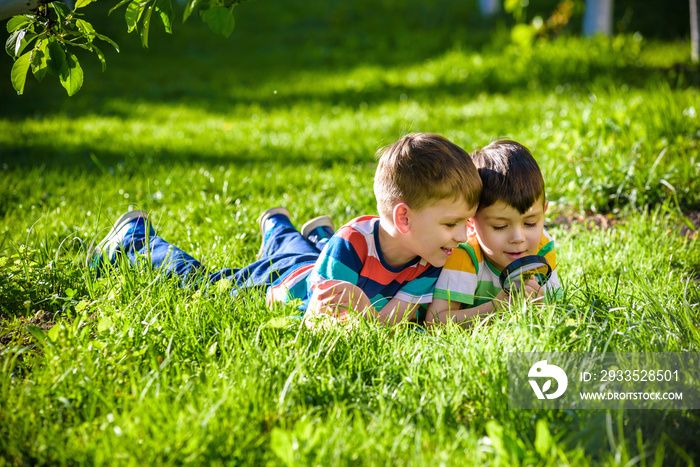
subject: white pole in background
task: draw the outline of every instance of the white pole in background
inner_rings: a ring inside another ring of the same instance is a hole
[[[600,33],[610,37],[612,33],[613,0],[586,0],[583,21],[583,36],[591,36]]]
[[[482,15],[487,17],[492,16],[498,12],[499,8],[499,0],[479,0],[479,7]]]
[[[691,42],[691,57],[693,63],[698,63],[700,60],[700,12],[698,8],[697,0],[690,0],[690,20]]]

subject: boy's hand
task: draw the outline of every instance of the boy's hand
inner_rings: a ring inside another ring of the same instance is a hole
[[[537,280],[533,278],[529,278],[521,283],[520,289],[513,290],[514,293],[508,293],[502,290],[498,293],[493,303],[503,302],[512,303],[514,295],[523,296],[529,301],[537,303],[541,303],[544,295],[544,287],[541,286]]]
[[[533,278],[526,280],[523,284],[521,291],[524,295],[529,301],[537,301],[541,295],[540,296],[540,292],[543,292],[543,288],[542,288],[537,280]]]
[[[371,318],[390,326],[414,318],[418,305],[403,301],[395,297],[390,300],[380,311],[375,309],[367,296],[362,289],[351,283],[337,280],[327,280],[315,286],[313,295],[308,306],[307,313],[310,317],[329,316],[336,322],[345,323],[350,319],[352,312],[357,312],[365,319]]]
[[[495,311],[501,310],[502,308],[507,307],[508,303],[512,302],[512,296],[504,290],[502,288],[498,293],[494,299],[492,303]]]
[[[338,322],[342,323],[347,322],[351,315],[351,310],[361,312],[371,307],[370,301],[360,288],[351,283],[337,280],[327,280],[315,286],[313,295],[309,303],[307,313],[311,316],[329,316]]]

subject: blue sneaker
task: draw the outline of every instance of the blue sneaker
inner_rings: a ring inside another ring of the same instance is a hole
[[[291,222],[291,216],[289,212],[286,208],[282,207],[275,207],[267,210],[260,214],[257,220],[258,222],[262,238],[261,246],[258,253],[256,257],[258,260],[262,258],[264,250],[265,239],[266,235],[266,230],[265,225],[268,219],[275,215],[282,215],[286,217]]]
[[[141,218],[146,219],[148,213],[138,210],[132,210],[119,217],[109,232],[97,246],[92,251],[91,255],[93,258],[93,268],[100,264],[100,259],[109,260],[113,257],[117,249],[123,242],[125,237],[133,226],[133,222]]]
[[[300,231],[301,235],[320,250],[322,250],[325,245],[335,232],[335,227],[332,219],[328,216],[320,216],[310,220],[303,225]]]

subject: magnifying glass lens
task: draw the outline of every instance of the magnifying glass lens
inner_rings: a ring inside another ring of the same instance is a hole
[[[528,255],[520,258],[514,261],[504,268],[499,278],[502,289],[508,293],[512,290],[519,290],[522,286],[522,282],[531,278],[535,278],[541,286],[545,285],[551,275],[552,271],[551,267],[545,257],[537,255]]]

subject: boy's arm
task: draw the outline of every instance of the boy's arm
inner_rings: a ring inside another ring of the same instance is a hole
[[[484,317],[499,311],[507,304],[513,302],[513,295],[507,293],[501,289],[493,300],[471,308],[462,308],[463,304],[445,299],[435,298],[428,308],[426,319],[426,325],[429,327],[436,326],[450,322],[462,325],[464,327],[470,327],[473,323],[474,319],[478,317]],[[524,295],[527,300],[537,303],[541,302],[544,290],[535,279],[529,279],[524,283],[520,293]]]
[[[372,316],[383,322],[391,322],[393,316],[402,318],[406,311],[411,311],[409,304],[395,299],[391,300],[382,307],[381,311],[377,310],[365,292],[358,285],[360,273],[369,257],[368,245],[363,235],[352,227],[344,226],[333,236],[320,255],[312,272],[311,281],[311,297],[305,313],[312,317],[331,317],[334,321],[345,322],[349,318],[351,310],[359,312],[366,316]]]
[[[541,296],[545,302],[550,298],[560,299],[562,295],[561,285],[558,278],[557,269],[556,252],[554,239],[550,236],[548,232],[544,229],[539,250],[537,254],[545,257],[548,261],[552,269],[552,274],[548,281],[544,287]]]
[[[503,290],[493,300],[471,308],[463,308],[461,303],[438,298],[434,299],[428,309],[425,323],[427,327],[432,327],[446,324],[450,322],[462,325],[464,327],[470,327],[474,319],[478,317],[484,317],[493,313],[501,308],[502,304],[508,301],[508,297]]]
[[[379,272],[382,267],[376,257],[369,250],[368,242],[362,233],[351,227],[343,226],[332,238],[323,250],[312,271],[310,281],[311,291],[307,311],[310,316],[329,316],[338,321],[347,321],[351,309],[366,317],[371,317],[380,322],[392,325],[415,318],[416,311],[420,303],[428,303],[432,297],[432,292],[437,276],[437,269],[429,268],[415,278],[404,283],[391,299],[381,298],[381,304],[373,302],[377,297],[370,298],[362,287],[357,283],[372,283],[371,279],[360,280],[361,271],[371,261],[377,262],[373,270]]]
[[[305,316],[317,318],[321,317],[325,318],[329,317],[338,322],[345,322],[350,318],[352,310],[359,310],[367,308],[373,308],[368,297],[359,287],[349,282],[329,279],[315,285],[312,296],[309,302]]]
[[[333,280],[327,280],[316,285],[314,292],[309,304],[307,311],[311,316],[320,317],[329,316],[340,323],[348,320],[353,312],[359,312],[362,317],[375,319],[381,323],[387,324],[391,326],[415,318],[415,314],[419,305],[396,298],[391,299],[379,311],[374,307],[365,293],[357,286],[348,282]]]

